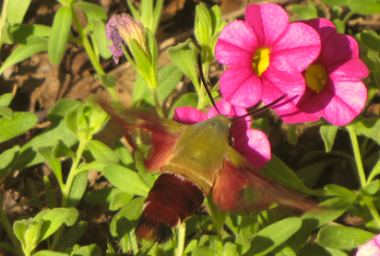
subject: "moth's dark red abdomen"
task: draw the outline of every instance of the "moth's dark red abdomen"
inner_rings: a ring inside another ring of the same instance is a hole
[[[205,196],[201,189],[196,185],[183,176],[171,173],[163,173],[156,181],[153,187],[149,193],[144,205],[144,209],[142,214],[138,221],[136,229],[136,235],[147,240],[154,240],[155,242],[162,243],[172,238],[172,228],[174,228],[188,217],[195,213],[195,212],[201,205]]]

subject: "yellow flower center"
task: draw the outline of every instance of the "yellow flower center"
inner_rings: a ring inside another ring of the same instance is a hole
[[[326,84],[327,80],[327,74],[323,66],[319,64],[311,64],[306,70],[305,77],[307,86],[312,89],[319,94]]]
[[[270,52],[270,49],[268,48],[258,48],[255,52],[254,56],[253,57],[253,61],[252,66],[256,74],[260,77],[265,70],[269,67],[270,60],[269,56]]]

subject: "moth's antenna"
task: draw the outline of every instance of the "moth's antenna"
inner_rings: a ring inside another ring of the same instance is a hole
[[[210,100],[212,104],[220,115],[220,112],[216,105],[216,104],[208,87],[207,86],[206,79],[205,79],[202,67],[202,61],[201,56],[202,55],[198,54],[198,65],[200,76],[205,88]]]
[[[287,94],[285,94],[283,95],[268,105],[265,106],[257,110],[246,114],[241,116],[232,118],[231,120],[233,121],[238,120],[251,115],[255,114],[260,113],[268,109],[276,104],[287,96]]]

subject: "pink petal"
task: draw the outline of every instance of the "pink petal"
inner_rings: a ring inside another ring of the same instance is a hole
[[[260,80],[254,72],[251,66],[248,68],[244,67],[229,67],[222,75],[220,81],[220,90],[223,98],[232,104],[236,106],[243,107],[250,107],[256,104],[260,101],[261,97],[262,89],[262,85]]]
[[[237,66],[246,65],[251,66],[253,56],[258,46],[257,38],[251,28],[246,22],[242,21],[234,21],[227,25],[222,31],[219,36],[218,41],[216,45],[215,52],[216,57],[220,63],[224,65],[230,66],[239,65]]]
[[[251,26],[258,38],[259,43],[259,47],[272,46],[283,33],[286,29],[289,23],[289,19],[288,15],[284,9],[280,6],[276,4],[262,4],[260,5],[250,5],[246,8],[245,15],[245,19],[247,23]]]
[[[221,114],[225,116],[232,117],[236,117],[241,116],[247,114],[247,112],[245,108],[242,108],[235,106],[232,105],[225,100],[221,100],[216,103],[216,104],[217,107],[220,112],[221,113],[218,113],[214,106],[210,109],[206,115],[208,119],[213,117],[219,114]]]
[[[234,148],[239,152],[255,167],[260,169],[264,167],[266,163],[270,160],[271,156],[271,150],[269,141],[266,135],[262,131],[251,129],[246,132],[245,136],[240,136],[239,138],[235,138],[235,144]]]
[[[275,107],[273,108],[279,115],[285,123],[292,123],[313,122],[318,121],[321,117],[321,110],[327,105],[320,101],[320,94],[316,94],[314,91],[307,87],[304,94],[299,102],[296,106],[289,105],[287,109],[280,110]]]
[[[360,246],[356,254],[356,256],[376,256],[380,255],[380,235],[377,235],[376,237],[363,245]]]
[[[335,33],[336,35],[336,30],[335,26],[331,21],[324,18],[316,18],[314,19],[313,19],[305,21],[300,21],[312,27],[317,31],[320,36],[322,45],[324,45]]]
[[[263,84],[262,101],[267,105],[271,103],[286,94],[288,96],[280,103],[287,103],[278,107],[277,109],[286,109],[288,104],[296,105],[299,101],[305,90],[305,81],[301,73],[288,73],[278,70],[269,67],[267,71],[264,72],[261,80]]]
[[[334,94],[334,96],[327,105],[323,111],[322,115],[326,120],[335,125],[341,126],[349,123],[361,112],[365,105],[367,97],[367,90],[364,84],[359,80],[350,80],[346,79],[341,81],[335,80],[328,87],[326,86],[323,91],[327,90]]]
[[[334,34],[322,47],[322,48],[319,60],[326,68],[333,64],[346,61],[353,58],[358,58],[359,52],[358,44],[356,40],[350,36],[342,34]]]
[[[289,25],[289,26],[286,32],[272,48],[270,58],[270,65],[273,65],[277,69],[289,72],[294,71],[300,72],[304,70],[312,63],[316,60],[320,52],[321,46],[319,34],[314,29],[307,25],[299,22],[297,22]]]
[[[173,120],[179,121],[185,124],[191,125],[205,120],[207,119],[205,114],[201,111],[193,108],[191,107],[179,107],[181,108],[176,108],[175,111],[173,118]]]
[[[326,69],[326,71],[329,75],[330,79],[334,80],[339,79],[337,80],[348,79],[353,79],[351,78],[361,79],[366,77],[369,75],[369,71],[366,65],[359,59],[352,59],[343,63],[339,63],[331,66]]]

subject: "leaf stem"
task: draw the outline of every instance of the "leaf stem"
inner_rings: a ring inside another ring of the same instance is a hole
[[[186,228],[186,222],[183,222],[179,225],[178,230],[178,243],[177,248],[175,254],[177,256],[182,256],[182,255],[184,251],[185,246]]]
[[[363,164],[362,162],[360,150],[357,138],[354,127],[351,125],[347,125],[346,128],[349,134],[349,138],[350,137],[354,155],[356,165],[360,181],[360,184],[363,189],[367,184]]]
[[[97,74],[104,75],[105,75],[105,73],[97,58],[89,41],[86,35],[86,32],[81,25],[78,18],[76,13],[73,7],[72,6],[72,10],[73,20],[77,28],[79,34],[81,38],[81,42],[86,52],[89,57],[91,63],[95,70]],[[110,88],[111,87],[106,87],[106,88],[114,100],[118,100],[118,97],[114,87]]]
[[[376,222],[379,228],[380,228],[380,216],[373,202],[373,199],[369,197],[367,197],[364,199],[369,210],[373,218]]]
[[[1,192],[0,195],[0,217],[1,223],[2,223],[5,230],[13,245],[16,248],[18,256],[19,255],[23,255],[22,252],[21,245],[14,233],[12,227],[6,214],[4,211],[3,206],[3,197]]]

